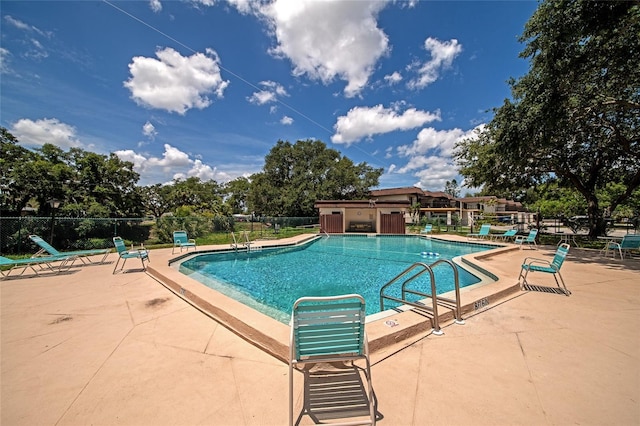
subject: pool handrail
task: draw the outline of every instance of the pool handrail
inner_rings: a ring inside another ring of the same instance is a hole
[[[384,312],[384,299],[391,300],[420,309],[433,311],[433,334],[439,335],[444,334],[439,326],[438,305],[439,303],[454,310],[456,323],[461,325],[465,323],[461,313],[460,302],[460,295],[458,273],[457,269],[451,261],[444,259],[440,259],[430,265],[420,262],[414,263],[380,288],[380,310]],[[432,267],[440,263],[445,263],[450,265],[454,272],[455,300],[437,296],[436,291],[435,276],[433,272]],[[431,285],[431,294],[429,294],[415,290],[407,289],[406,285],[424,273],[429,272]],[[405,280],[402,285],[402,299],[384,294],[385,289],[415,269],[420,267],[424,268],[423,269]],[[406,293],[418,295],[432,300],[432,307],[430,308],[426,305],[406,300]]]
[[[460,302],[460,290],[458,269],[452,261],[447,259],[440,259],[429,265],[430,269],[441,263],[445,263],[452,267],[454,277],[455,299],[454,300],[440,296],[436,298],[436,303],[439,303],[444,306],[454,310],[455,320],[456,323],[461,325],[465,323],[464,319],[462,318],[462,314]],[[403,300],[405,297],[405,293],[409,293],[423,296],[426,294],[413,290],[407,290],[406,285],[410,280],[403,282],[402,293]],[[432,271],[431,276],[432,281],[435,281]]]

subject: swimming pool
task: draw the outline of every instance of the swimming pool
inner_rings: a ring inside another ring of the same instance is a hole
[[[439,259],[451,259],[458,256],[495,248],[496,246],[485,244],[467,244],[410,236],[333,236],[317,239],[304,245],[261,250],[203,254],[195,256],[181,263],[179,271],[212,288],[284,323],[289,321],[291,307],[297,298],[304,296],[324,296],[351,293],[361,294],[365,298],[368,315],[379,312],[379,292],[381,287],[415,262],[432,263]],[[442,263],[434,268],[437,294],[454,290],[452,267]],[[430,279],[427,273],[411,283],[411,288],[430,293]],[[464,287],[480,281],[477,277],[463,269],[458,268],[460,286]],[[400,285],[391,288],[387,293],[396,297],[400,296]],[[384,302],[387,309],[398,305]]]

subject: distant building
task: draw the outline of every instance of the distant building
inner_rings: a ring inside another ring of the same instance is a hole
[[[403,187],[371,191],[369,200],[342,201],[338,200],[317,200],[314,206],[319,209],[321,228],[329,233],[360,232],[403,234],[406,223],[420,223],[424,217],[431,222],[439,222],[444,225],[461,225],[468,226],[480,220],[493,220],[507,224],[521,224],[533,222],[536,216],[526,211],[519,202],[491,196],[455,198],[446,193],[426,191],[416,187]]]

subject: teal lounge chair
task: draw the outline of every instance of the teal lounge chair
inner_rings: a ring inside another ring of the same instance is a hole
[[[478,233],[471,233],[466,236],[470,239],[483,239],[489,236],[491,224],[483,224],[480,229]]]
[[[297,300],[293,306],[291,320],[289,371],[289,424],[294,425],[293,413],[294,391],[293,384],[294,366],[312,363],[341,363],[350,360],[352,368],[340,368],[326,372],[323,378],[314,380],[314,375],[307,368],[303,369],[305,379],[303,412],[298,416],[298,424],[301,416],[307,414],[313,419],[329,417],[333,420],[338,414],[347,413],[368,418],[368,422],[349,423],[345,424],[375,424],[375,413],[368,344],[365,329],[365,302],[361,295],[350,294],[330,297],[304,297]],[[366,364],[364,369],[353,365],[354,360],[364,360]],[[365,374],[368,384],[366,392],[361,377],[361,373]]]
[[[102,255],[102,258],[96,263],[104,263],[108,255],[111,251],[111,249],[100,249],[88,250],[70,251],[60,252],[40,237],[36,235],[30,235],[29,238],[41,248],[33,257],[44,256],[76,256],[84,263],[95,263],[90,260],[90,256],[98,255]]]
[[[517,233],[517,230],[515,229],[511,229],[506,231],[502,234],[497,234],[492,237],[496,239],[496,240],[499,239],[505,240],[505,241],[511,238],[512,237],[516,237]]]
[[[419,232],[422,234],[430,234],[432,231],[432,224],[426,224],[424,228]]]
[[[189,239],[186,231],[173,231],[173,239],[174,245],[172,250],[172,254],[174,254],[176,247],[180,247],[180,253],[184,249],[188,251],[189,248],[194,248],[194,251],[197,247],[195,239]]]
[[[40,274],[36,266],[43,270],[45,266],[51,271],[55,273],[65,272],[71,268],[77,256],[49,256],[36,258],[12,259],[0,256],[0,274],[3,280],[4,279],[8,278],[12,271],[17,268],[22,268],[22,272],[16,276],[22,276],[30,268],[36,276]],[[52,264],[56,262],[60,262],[56,267]]]
[[[558,248],[551,263],[545,259],[540,259],[528,257],[524,259],[518,280],[522,289],[529,285],[527,281],[527,276],[529,272],[539,272],[552,274],[560,291],[568,296],[572,293],[567,289],[560,272],[561,267],[568,253],[570,246],[564,242]],[[559,277],[561,281],[557,281]]]
[[[617,251],[620,255],[620,258],[623,259],[628,253],[631,258],[631,251],[636,250],[640,250],[640,235],[625,235],[620,242],[614,241],[608,242],[607,252],[611,251],[613,254],[614,259]]]
[[[127,250],[126,246],[124,242],[121,237],[114,237],[113,240],[115,246],[118,254],[118,258],[112,274],[123,271],[127,259],[136,258],[141,260],[142,264],[142,271],[146,270],[145,261],[149,262],[149,254],[148,250],[143,249],[137,250]],[[121,258],[123,261],[121,268],[117,271],[117,267]]]
[[[522,236],[518,236],[515,238],[514,243],[519,244],[521,249],[525,244],[528,245],[533,248],[533,246],[537,247],[536,237],[537,237],[538,230],[536,229],[532,229],[526,237]]]

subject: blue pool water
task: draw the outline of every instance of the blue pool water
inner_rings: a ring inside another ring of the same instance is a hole
[[[433,263],[438,259],[451,259],[456,256],[487,250],[496,247],[489,245],[475,245],[442,241],[408,236],[332,236],[328,238],[322,238],[301,246],[266,249],[260,251],[215,253],[198,255],[180,264],[180,271],[194,279],[266,314],[287,324],[291,308],[297,298],[304,296],[326,296],[350,293],[360,293],[366,300],[367,315],[379,312],[379,292],[381,287],[415,262]],[[451,265],[441,264],[434,268],[437,293],[441,294],[455,289]],[[430,274],[425,274],[411,283],[411,288],[430,293]],[[479,282],[477,277],[458,267],[460,287],[464,287]],[[395,297],[400,297],[401,281],[390,287],[387,293]],[[385,300],[385,310],[397,305]]]

